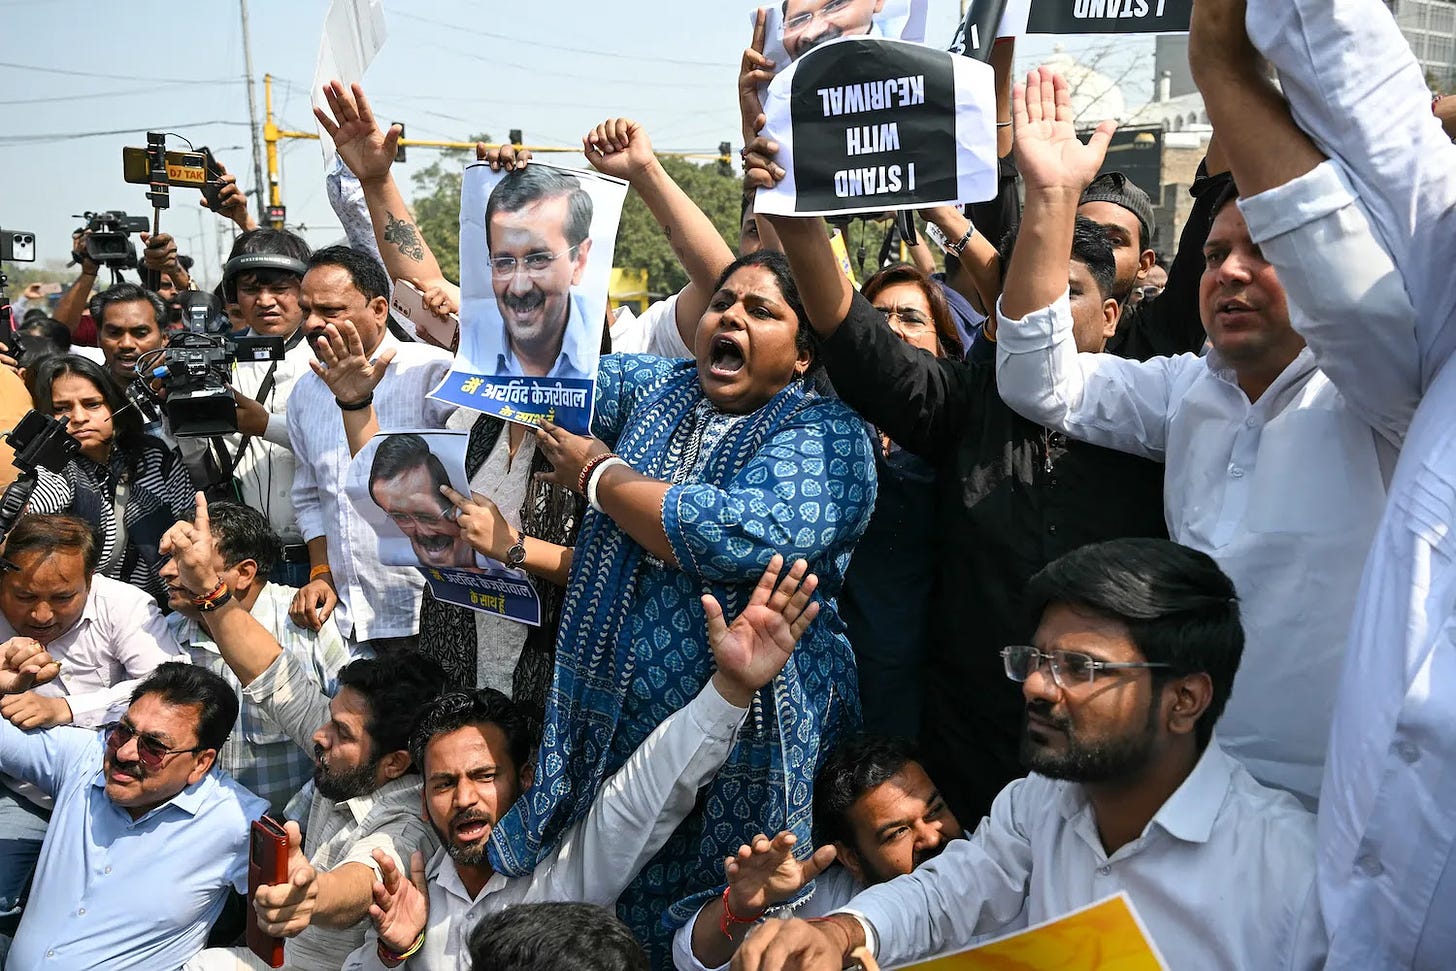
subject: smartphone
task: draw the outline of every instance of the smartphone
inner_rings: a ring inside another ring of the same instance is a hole
[[[203,146],[197,150],[205,159],[206,181],[200,188],[209,209],[216,212],[220,202],[220,194],[222,186],[221,177],[222,173],[208,146]]]
[[[171,186],[203,188],[209,178],[208,157],[201,152],[166,151],[165,162],[168,182]],[[123,176],[125,182],[133,184],[151,184],[150,165],[146,149],[135,147],[123,147]]]
[[[396,279],[394,283],[394,290],[391,304],[394,310],[411,321],[419,335],[440,347],[454,352],[458,349],[459,333],[459,317],[454,312],[443,318],[425,307],[422,291],[407,281]]]
[[[251,906],[259,886],[285,883],[288,879],[287,866],[289,851],[289,840],[283,825],[265,814],[251,825],[248,876],[248,900],[249,906],[246,933],[246,942],[249,949],[272,968],[282,967],[284,960],[284,939],[269,936],[260,927]]]

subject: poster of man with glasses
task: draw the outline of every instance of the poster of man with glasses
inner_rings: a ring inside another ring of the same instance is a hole
[[[512,421],[534,425],[548,419],[575,433],[588,432],[607,306],[613,250],[626,184],[596,173],[559,168],[534,161],[511,172],[494,172],[484,163],[468,166],[463,181],[460,247],[462,283],[461,340],[453,370],[434,395]]]
[[[436,599],[532,624],[539,623],[539,599],[525,574],[477,552],[469,543],[456,520],[459,509],[440,490],[445,485],[464,495],[471,495],[464,465],[469,433],[464,431],[420,430],[377,434],[351,462],[345,491],[377,537],[377,559],[382,565],[419,567]]]

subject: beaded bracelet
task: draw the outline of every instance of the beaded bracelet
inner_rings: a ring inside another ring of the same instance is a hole
[[[610,451],[593,457],[584,464],[578,476],[576,491],[581,495],[586,496],[590,476],[600,464],[615,456]]]
[[[614,466],[630,467],[626,461],[612,454],[608,459],[597,464],[588,480],[586,495],[590,507],[599,513],[605,512],[599,504],[597,494],[600,481],[606,470]]]

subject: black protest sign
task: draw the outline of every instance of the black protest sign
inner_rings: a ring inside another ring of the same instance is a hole
[[[1193,0],[1031,0],[1027,34],[1160,33],[1181,33],[1189,30]]]
[[[809,52],[794,66],[789,103],[792,132],[792,168],[797,200],[795,210],[801,213],[899,208],[939,203],[957,198],[956,76],[953,58],[946,53],[910,43],[873,39],[854,39],[835,42]]]

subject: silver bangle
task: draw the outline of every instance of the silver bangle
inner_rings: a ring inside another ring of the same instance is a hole
[[[592,472],[587,484],[587,496],[590,507],[599,513],[605,513],[598,502],[597,493],[598,486],[604,471],[609,468],[618,465],[626,467],[631,467],[625,460],[616,455],[601,462]]]

